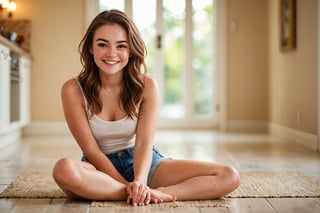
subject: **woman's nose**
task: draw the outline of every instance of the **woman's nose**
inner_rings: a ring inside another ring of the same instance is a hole
[[[110,45],[107,49],[106,55],[107,54],[108,56],[112,56],[116,54],[116,48],[114,46]]]

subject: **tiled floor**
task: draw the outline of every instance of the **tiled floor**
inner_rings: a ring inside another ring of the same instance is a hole
[[[231,134],[203,131],[195,131],[191,132],[183,131],[158,131],[155,143],[164,155],[175,158],[192,159],[223,162],[232,165],[240,171],[299,171],[304,173],[313,179],[320,180],[320,154],[305,147],[299,144],[266,135],[254,134]],[[121,209],[107,208],[91,208],[89,201],[79,201],[64,199],[0,199],[0,213],[13,212],[33,213],[42,212],[74,212],[78,213],[85,212],[117,212],[121,213],[128,212],[156,212],[193,213],[226,212],[320,212],[320,198],[268,198],[242,199],[226,199],[228,207],[220,208],[173,208],[169,209],[149,208],[141,207]],[[41,136],[36,137],[28,137],[14,144],[0,149],[0,191],[4,190],[14,179],[27,169],[34,168],[46,170],[51,170],[56,160],[65,156],[79,158],[81,154],[80,150],[74,141],[70,136]]]

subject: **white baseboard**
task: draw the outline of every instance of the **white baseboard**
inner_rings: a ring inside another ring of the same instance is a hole
[[[30,124],[23,129],[23,135],[26,136],[33,136],[52,135],[67,135],[71,134],[67,125],[66,122],[31,122]]]
[[[240,120],[242,121],[230,120],[232,121],[227,121],[227,132],[241,132],[260,133],[268,133],[268,122],[266,121],[246,121]]]
[[[302,144],[307,147],[311,148],[312,150],[319,151],[318,145],[317,142],[317,135],[312,134],[286,127],[275,124],[270,124],[269,127],[269,131],[271,135],[279,137],[292,141]]]

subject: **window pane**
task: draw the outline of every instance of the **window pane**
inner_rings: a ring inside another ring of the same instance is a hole
[[[117,9],[123,11],[124,11],[124,0],[99,0],[99,11],[102,11],[112,9]]]
[[[186,112],[184,101],[184,72],[185,57],[184,53],[185,35],[185,0],[163,0],[163,40],[162,44],[164,49],[164,96],[163,105],[161,108],[161,116],[165,118],[182,118],[185,116]]]
[[[213,54],[213,34],[214,36],[213,27],[213,15],[214,13],[212,4],[212,0],[200,0],[202,1],[193,0],[193,41],[194,45],[192,67],[193,65],[194,77],[194,98],[195,96],[194,105],[194,114],[197,116],[211,116],[213,113],[213,96],[214,98],[213,89],[213,78],[214,74],[213,65]]]
[[[155,25],[156,21],[156,1],[152,0],[144,1],[146,0],[133,0],[133,20],[141,33],[147,48],[147,58],[146,56],[147,70],[148,74],[154,75],[155,73],[155,59],[156,43],[155,45],[156,39],[156,29]],[[143,5],[143,7],[140,6]]]

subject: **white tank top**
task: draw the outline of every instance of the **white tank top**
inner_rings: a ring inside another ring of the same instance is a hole
[[[115,121],[107,121],[102,119],[95,114],[94,113],[91,117],[91,113],[87,104],[87,101],[84,94],[81,86],[78,80],[76,79],[82,93],[84,99],[87,115],[89,122],[90,127],[93,134],[99,147],[103,153],[108,154],[121,150],[126,149],[134,145],[136,136],[137,117],[133,120],[127,116],[119,120]]]

